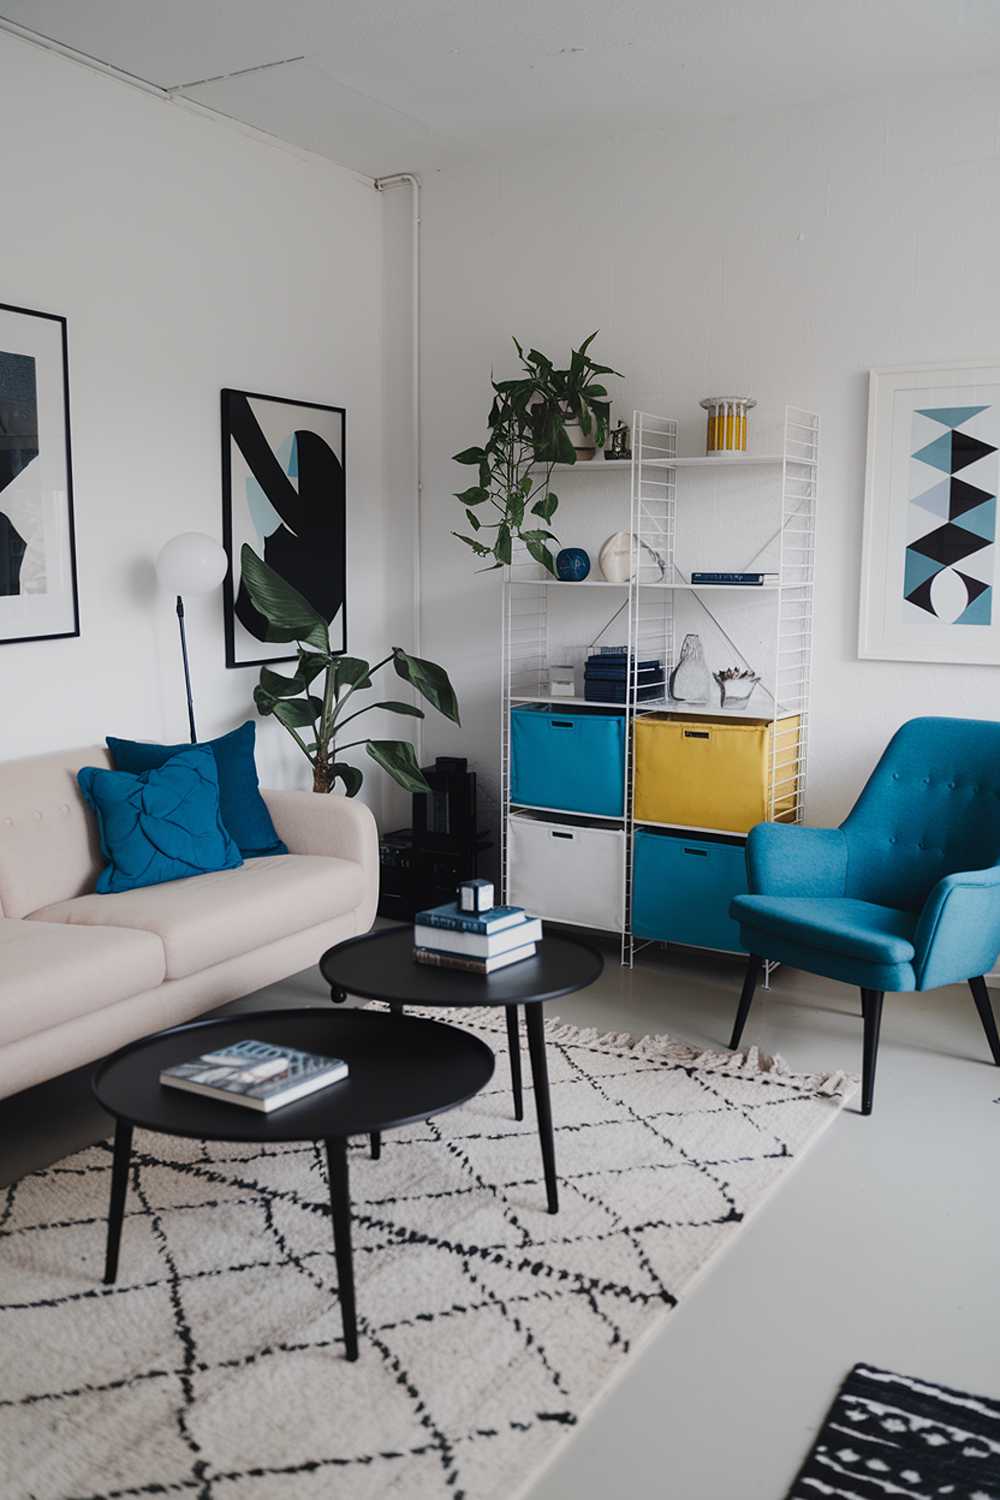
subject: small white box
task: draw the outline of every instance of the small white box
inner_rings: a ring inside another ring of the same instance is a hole
[[[494,906],[494,886],[492,882],[484,879],[474,879],[461,882],[458,892],[458,904],[461,912],[478,913],[489,910]]]

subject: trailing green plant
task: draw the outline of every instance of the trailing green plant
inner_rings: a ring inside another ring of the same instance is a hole
[[[567,423],[578,422],[585,436],[593,435],[595,446],[601,447],[606,439],[610,409],[607,390],[598,377],[620,373],[592,360],[587,351],[597,331],[571,352],[569,367],[559,370],[547,356],[532,348],[526,353],[515,338],[514,342],[525,373],[519,378],[491,382],[494,395],[488,417],[489,435],[484,447],[470,447],[455,455],[453,461],[478,468],[478,483],[456,493],[474,535],[454,532],[480,559],[493,558],[490,569],[510,564],[514,540],[523,540],[531,556],[554,575],[555,569],[550,544],[559,542],[549,527],[559,502],[551,487],[552,470],[557,463],[575,464],[577,451],[566,429]]]
[[[360,768],[339,758],[348,749],[364,746],[369,756],[409,793],[430,791],[409,741],[360,737],[343,744],[341,737],[346,726],[375,708],[408,717],[424,718],[423,709],[405,701],[385,700],[356,706],[354,694],[371,688],[374,674],[391,663],[396,673],[445,717],[460,723],[457,699],[445,669],[394,646],[386,657],[372,665],[360,658],[332,653],[327,622],[302,595],[244,544],[241,553],[241,574],[252,603],[267,621],[266,641],[297,643],[297,665],[291,678],[264,666],[253,695],[259,714],[277,718],[312,764],[314,792],[328,793],[340,780],[348,797],[357,795],[365,775]]]

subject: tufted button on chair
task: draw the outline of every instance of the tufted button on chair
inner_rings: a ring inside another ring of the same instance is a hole
[[[860,987],[864,1025],[862,1111],[871,1114],[884,992],[922,991],[963,980],[969,984],[995,1062],[1000,1067],[1000,1039],[983,975],[992,968],[1000,951],[1000,722],[924,717],[905,723],[891,740],[850,814],[838,829],[815,829],[774,822],[753,827],[747,840],[748,895],[737,897],[729,907],[750,956],[730,1045],[738,1047],[765,959],[773,960]]]

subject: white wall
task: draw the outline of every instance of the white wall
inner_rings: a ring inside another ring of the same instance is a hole
[[[452,670],[463,706],[464,733],[429,724],[427,747],[469,753],[492,783],[497,762],[498,575],[474,576],[472,555],[448,534],[464,517],[451,493],[469,481],[449,455],[484,437],[489,372],[515,373],[511,333],[557,356],[598,327],[597,357],[628,373],[616,402],[682,417],[682,451],[697,452],[704,440],[700,396],[744,388],[759,398],[762,424],[787,401],[820,409],[823,426],[814,709],[808,816],[815,822],[841,818],[893,728],[916,713],[1000,716],[1000,675],[995,668],[858,662],[856,648],[868,367],[999,357],[1000,96],[992,80],[941,81],[913,96],[717,125],[684,135],[654,135],[611,141],[599,152],[565,151],[429,178],[425,195],[425,429],[424,650]],[[569,480],[562,486],[561,540],[573,541]]]
[[[81,639],[0,646],[0,758],[100,740],[107,732],[145,738],[186,739],[186,718],[173,601],[156,593],[151,563],[162,542],[180,530],[200,530],[221,538],[219,389],[228,386],[343,405],[348,409],[349,650],[363,656],[386,647],[388,607],[409,599],[409,572],[403,559],[401,575],[383,483],[381,203],[371,184],[322,160],[158,99],[0,34],[0,137],[4,142],[0,301],[62,314],[68,319],[81,623]],[[187,602],[199,731],[206,738],[251,717],[256,669],[225,670],[220,594]],[[272,784],[305,784],[308,766],[278,724],[258,721],[261,779]],[[372,766],[368,795],[378,807],[385,777]]]

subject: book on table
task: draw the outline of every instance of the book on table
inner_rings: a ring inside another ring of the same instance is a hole
[[[535,942],[531,942],[488,957],[480,957],[415,946],[414,958],[417,963],[466,973],[487,975],[508,967],[534,956],[536,949]]]
[[[159,1077],[162,1085],[263,1112],[270,1112],[308,1096],[345,1078],[348,1073],[348,1064],[344,1060],[286,1047],[280,1047],[250,1039],[203,1054],[191,1060],[162,1070]]]
[[[523,908],[508,906],[496,906],[478,913],[463,912],[455,901],[417,912],[415,920],[418,925],[459,932],[472,933],[488,936],[522,922],[525,916]]]
[[[539,919],[522,912],[520,920],[498,931],[483,933],[440,928],[417,921],[414,928],[415,947],[483,960],[498,957],[512,951],[540,941],[542,936],[542,925]]]

